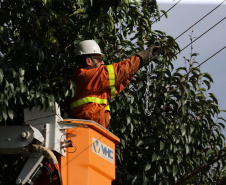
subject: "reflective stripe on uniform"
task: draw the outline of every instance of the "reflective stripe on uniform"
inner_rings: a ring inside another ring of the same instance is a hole
[[[84,98],[83,98],[73,102],[73,103],[70,104],[70,109],[72,109],[84,104],[88,103],[92,103],[103,104],[107,105],[107,99],[102,99],[95,97],[86,97]]]
[[[105,112],[106,110],[110,111],[110,106],[108,104],[105,108]]]
[[[115,86],[114,86],[112,87],[111,88],[111,100],[113,98],[117,95],[117,91]]]
[[[105,108],[105,112],[106,110],[110,111],[110,106],[108,104]],[[111,119],[111,115],[109,115],[109,119]]]
[[[114,86],[115,84],[115,78],[114,69],[112,65],[107,65],[109,77],[109,86]]]
[[[117,91],[115,85],[115,76],[114,69],[112,65],[107,65],[109,77],[109,85],[111,89],[111,99],[115,97],[117,93]]]

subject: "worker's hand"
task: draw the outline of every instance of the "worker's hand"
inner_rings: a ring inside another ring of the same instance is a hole
[[[146,50],[144,50],[137,53],[134,55],[138,55],[141,59],[142,57],[143,63],[143,65],[148,64],[146,63],[150,62],[155,59],[158,59],[159,55],[159,51],[161,47],[159,46],[151,46]]]

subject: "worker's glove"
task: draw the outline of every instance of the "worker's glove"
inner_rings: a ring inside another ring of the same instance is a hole
[[[159,46],[151,46],[146,50],[144,50],[137,53],[135,55],[139,56],[143,61],[143,65],[148,64],[146,63],[150,62],[155,59],[158,59],[159,55],[159,51],[161,47]]]

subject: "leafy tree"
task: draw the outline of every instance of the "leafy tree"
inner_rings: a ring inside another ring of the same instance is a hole
[[[74,56],[74,49],[81,40],[94,38],[106,54],[106,64],[120,61],[151,45],[159,45],[162,49],[159,61],[155,61],[150,67],[152,71],[150,77],[151,83],[149,87],[150,94],[148,106],[150,116],[145,115],[145,92],[147,85],[147,65],[137,72],[129,86],[111,102],[111,110],[112,114],[111,129],[121,140],[121,144],[117,148],[117,178],[114,184],[175,184],[192,172],[214,160],[217,156],[224,154],[223,147],[223,137],[221,130],[225,121],[222,117],[215,121],[215,117],[220,113],[217,100],[213,94],[208,92],[213,81],[209,73],[203,73],[196,67],[195,54],[191,54],[190,60],[185,58],[188,66],[174,70],[173,61],[179,51],[179,46],[172,37],[161,31],[150,29],[153,22],[160,21],[160,12],[157,6],[147,3],[125,0],[120,4],[112,6],[93,0],[74,0],[62,1],[38,0],[34,1],[24,0],[11,1],[3,0],[0,5],[0,86],[2,90],[0,94],[0,125],[19,125],[23,123],[23,109],[39,105],[44,109],[52,109],[55,102],[60,103],[62,114],[67,113],[70,98],[73,94],[73,83],[69,80],[77,66]],[[222,160],[198,173],[188,183],[211,184],[219,182],[225,172],[222,168],[226,161]],[[3,168],[1,174],[6,174],[7,168]],[[9,156],[2,156],[1,161]],[[4,182],[0,178],[0,184]]]

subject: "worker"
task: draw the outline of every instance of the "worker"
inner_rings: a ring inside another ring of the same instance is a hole
[[[92,120],[107,128],[109,124],[110,116],[109,100],[113,98],[122,91],[131,80],[136,71],[142,66],[146,64],[152,60],[157,58],[157,55],[154,56],[152,55],[153,51],[160,49],[158,46],[151,46],[146,50],[139,52],[132,56],[120,62],[109,65],[104,65],[103,57],[105,56],[101,51],[99,45],[93,40],[85,40],[80,42],[75,50],[76,60],[79,66],[79,68],[74,74],[71,79],[75,84],[75,96],[71,99],[70,110],[70,118]]]

